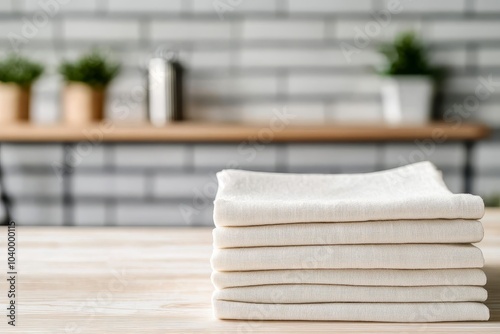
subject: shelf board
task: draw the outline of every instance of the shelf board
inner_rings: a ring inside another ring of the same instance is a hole
[[[476,124],[464,124],[457,126],[444,123],[435,123],[423,126],[391,126],[382,124],[324,125],[289,125],[282,128],[273,126],[269,124],[244,124],[180,122],[161,127],[154,127],[150,125],[122,125],[106,123],[77,127],[58,125],[45,126],[28,124],[0,125],[0,141],[7,142],[78,142],[82,141],[103,142],[241,142],[245,141],[272,142],[357,142],[410,141],[418,139],[432,139],[436,141],[452,141],[477,140],[487,137],[490,132],[488,126]]]

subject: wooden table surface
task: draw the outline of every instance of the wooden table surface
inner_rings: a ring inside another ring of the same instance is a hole
[[[382,333],[432,332],[447,333],[453,332],[500,333],[500,210],[489,209],[483,221],[485,228],[485,238],[479,245],[485,255],[489,297],[487,303],[491,311],[491,321],[485,322],[414,324],[332,322],[268,322],[222,321],[212,318],[210,299],[213,288],[210,281],[211,228],[121,228],[17,227],[18,247],[18,296],[17,327],[8,326],[5,314],[0,318],[0,333],[182,333],[199,332],[232,333],[269,332],[280,333],[287,332],[306,333],[310,332],[363,333],[373,332]],[[2,268],[6,268],[6,228],[1,229],[5,236],[0,238],[0,258]],[[0,281],[0,303],[4,314],[7,288],[6,281],[3,277]]]
[[[23,124],[0,126],[0,141],[27,142],[77,142],[81,141],[104,142],[121,142],[125,141],[138,142],[240,142],[244,141],[275,142],[335,142],[358,141],[413,141],[417,139],[433,139],[437,144],[445,140],[478,140],[489,136],[490,130],[486,125],[465,123],[458,126],[452,123],[434,123],[414,126],[408,125],[392,126],[385,124],[349,124],[297,125],[275,122],[256,124],[226,123],[204,123],[184,121],[170,124],[162,127],[156,127],[145,124],[129,125],[121,124],[101,123],[80,127],[60,125],[41,125]]]

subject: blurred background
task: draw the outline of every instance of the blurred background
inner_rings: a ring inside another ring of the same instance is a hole
[[[104,103],[104,118],[117,123],[137,124],[148,121],[148,68],[153,57],[182,64],[183,118],[188,121],[209,122],[269,123],[276,114],[285,109],[293,125],[322,124],[376,124],[395,121],[388,114],[391,97],[381,95],[381,87],[397,87],[402,109],[425,108],[425,86],[417,99],[403,101],[403,84],[386,81],[392,75],[431,75],[437,83],[430,111],[435,119],[460,119],[466,122],[483,123],[494,129],[490,137],[477,143],[473,150],[473,192],[483,196],[490,205],[498,205],[500,190],[500,91],[500,1],[490,0],[391,1],[377,0],[168,0],[1,0],[0,5],[0,47],[2,58],[16,53],[44,65],[44,71],[31,87],[30,122],[41,127],[61,123],[64,88],[68,79],[59,67],[63,61],[76,61],[90,50],[98,48],[110,59],[122,65],[107,88]],[[95,225],[99,226],[152,225],[212,225],[212,202],[217,186],[214,172],[230,167],[264,171],[326,173],[369,172],[420,160],[430,160],[443,170],[445,181],[452,191],[461,192],[464,186],[465,147],[461,143],[444,142],[429,154],[411,154],[419,147],[414,143],[306,143],[298,141],[257,145],[253,154],[242,154],[241,143],[138,143],[131,141],[92,144],[74,165],[70,182],[62,182],[57,168],[78,147],[60,142],[39,142],[35,139],[30,142],[1,142],[2,191],[8,196],[13,217],[19,225]],[[392,67],[403,54],[414,60],[420,56],[419,42],[429,65],[406,73],[404,67]],[[412,30],[420,40],[407,46],[397,37]],[[384,43],[395,48],[399,58],[378,51]],[[1,124],[0,132],[10,125]]]

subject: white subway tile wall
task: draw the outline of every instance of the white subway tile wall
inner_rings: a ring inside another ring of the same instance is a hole
[[[471,84],[462,89],[445,91],[444,101],[456,100],[473,93],[478,75],[500,77],[500,34],[500,13],[498,0],[449,0],[433,1],[373,0],[344,1],[340,0],[260,0],[246,1],[178,0],[166,1],[152,0],[66,1],[10,0],[2,2],[0,21],[0,43],[2,53],[18,49],[50,65],[47,73],[55,73],[55,67],[65,55],[73,57],[92,47],[99,46],[111,49],[124,63],[124,72],[113,84],[109,92],[114,98],[117,94],[131,97],[138,85],[144,87],[144,75],[139,70],[151,56],[168,53],[177,56],[187,67],[187,98],[201,103],[185,105],[198,111],[186,110],[187,116],[195,118],[206,109],[205,119],[210,118],[213,109],[230,107],[232,111],[221,115],[229,121],[243,118],[231,114],[243,112],[243,106],[266,103],[290,106],[312,102],[328,108],[334,98],[336,103],[350,102],[354,96],[363,100],[370,99],[369,111],[380,106],[377,78],[372,70],[382,62],[376,51],[380,42],[390,39],[403,30],[416,29],[430,45],[431,57],[435,63],[447,66],[452,77],[469,77]],[[60,113],[53,113],[59,102],[59,92],[63,83],[52,76],[41,80],[34,88],[34,104],[45,103],[47,108],[34,107],[37,122],[44,123],[54,122]],[[135,120],[144,118],[146,99],[144,94],[131,108],[128,119]],[[486,119],[500,127],[500,113],[481,117],[486,111],[480,106],[477,119]],[[500,97],[492,96],[486,102],[500,107]],[[214,120],[219,122],[221,116],[215,112]],[[264,113],[260,116],[265,120],[270,117]]]
[[[77,226],[104,226],[108,225],[107,216],[108,206],[104,203],[77,203],[74,208],[74,224]]]
[[[308,75],[302,74],[292,74],[289,76],[287,93],[291,96],[296,94],[301,95],[318,95],[323,94],[327,95],[331,94],[336,96],[341,95],[345,97],[361,94],[370,95],[374,95],[379,92],[380,84],[380,80],[377,76],[361,75],[354,75],[338,74],[333,76],[323,73],[321,74]]]
[[[188,153],[184,145],[162,145],[160,144],[148,145],[146,150],[143,145],[135,144],[127,145],[123,144],[115,146],[114,154],[117,168],[124,167],[148,167],[168,169],[181,169],[185,167]]]
[[[500,171],[500,145],[498,145],[498,142],[485,142],[480,145],[476,148],[474,152],[474,156],[473,160],[479,162],[477,165],[477,169],[482,172],[486,172],[489,170],[494,170],[498,172]]]
[[[481,189],[482,194],[485,196],[498,196],[500,187],[500,178],[496,176],[478,175],[480,176],[475,179],[474,186],[477,189]]]
[[[396,37],[396,35],[402,31],[413,30],[421,33],[422,27],[421,21],[412,17],[404,20],[400,18],[401,14],[394,14],[388,23],[383,26],[377,22],[374,18],[350,19],[334,21],[335,23],[333,30],[331,32],[331,37],[345,42],[354,47],[355,56],[369,50],[376,49],[377,45],[381,41],[389,41]]]
[[[324,22],[312,20],[305,21],[291,20],[255,20],[250,19],[242,21],[242,40],[290,40],[294,41],[309,40],[324,40],[325,26]]]
[[[14,203],[12,210],[12,214],[16,221],[21,225],[31,225],[54,226],[59,226],[64,224],[64,219],[63,206],[59,204],[45,203],[42,204],[38,203],[28,203],[22,202],[20,203]]]
[[[34,174],[26,175],[5,173],[4,178],[5,191],[9,196],[13,196],[15,198],[28,198],[35,197],[60,198],[63,193],[63,185],[55,172],[47,173],[41,174]]]
[[[218,145],[211,144],[201,145],[195,145],[193,148],[193,166],[195,170],[204,171],[218,171],[222,169],[234,168],[241,169],[259,169],[274,170],[277,164],[278,148],[274,145],[266,145],[257,143],[243,142],[235,145],[230,144]]]
[[[107,158],[108,152],[104,146],[88,141],[77,143],[71,146],[71,149],[65,152],[65,160],[70,162],[71,166],[76,170],[88,167],[103,168],[107,165]]]
[[[462,175],[459,173],[451,171],[447,171],[443,176],[444,181],[447,186],[452,192],[457,193],[463,192],[463,188],[464,182]]]
[[[401,9],[408,12],[427,13],[464,13],[466,5],[466,0],[441,0],[437,1],[431,0],[421,0],[417,1],[402,1]],[[385,7],[388,7],[391,2],[394,2],[394,0],[384,0]]]
[[[401,144],[392,144],[384,146],[383,153],[383,159],[385,166],[389,168],[427,160],[432,162],[442,168],[451,169],[460,169],[465,158],[465,150],[463,145],[458,144],[436,145],[432,140],[416,140],[413,145]]]
[[[395,0],[249,0],[243,1],[183,0],[71,0],[0,0],[0,54],[18,50],[48,64],[47,73],[33,88],[32,113],[36,123],[57,123],[60,117],[60,92],[63,82],[57,75],[56,66],[65,57],[73,58],[93,47],[105,47],[123,62],[123,71],[110,88],[106,114],[112,119],[128,121],[145,119],[146,101],[144,68],[150,57],[160,55],[178,58],[186,67],[186,117],[197,120],[262,122],[266,125],[279,110],[286,110],[290,123],[319,122],[379,122],[382,118],[378,78],[373,69],[383,62],[376,47],[406,29],[416,29],[428,43],[432,61],[447,67],[450,75],[443,93],[441,110],[447,110],[475,93],[480,82],[491,81],[487,88],[491,93],[467,120],[485,122],[494,127],[500,126],[500,0],[480,0],[401,1]],[[390,144],[265,144],[244,142],[236,144],[83,144],[66,146],[59,144],[1,144],[0,155],[5,187],[12,201],[14,217],[22,224],[47,225],[211,225],[212,202],[215,190],[214,173],[223,168],[242,168],[254,170],[286,172],[368,172],[423,159],[434,161],[444,171],[445,181],[453,191],[461,191],[463,186],[461,174],[465,161],[464,147],[450,142],[429,151],[420,143]],[[489,195],[500,192],[500,146],[497,139],[477,144],[474,153],[474,193]],[[64,161],[71,166],[74,176],[66,177],[60,173]]]
[[[108,0],[108,11],[113,12],[142,13],[141,12],[147,13],[156,12],[175,13],[179,13],[182,9],[182,0],[170,0],[166,1],[156,0],[126,1],[120,0]]]
[[[116,173],[110,174],[100,173],[96,175],[90,174],[83,174],[79,172],[72,177],[72,191],[75,196],[92,197],[104,197],[102,198],[112,197],[143,198],[146,194],[146,177],[144,174],[140,175],[133,175],[125,173],[115,174]]]
[[[500,22],[497,20],[482,20],[475,19],[466,21],[461,20],[432,22],[425,26],[424,35],[429,41],[440,41],[444,42],[469,40],[482,41],[496,40],[499,35],[494,33],[500,29]]]
[[[340,13],[353,12],[364,13],[369,12],[372,8],[372,1],[368,0],[348,1],[315,0],[310,0],[306,1],[300,0],[288,0],[288,5],[289,11],[293,13]]]
[[[156,19],[151,22],[151,38],[155,40],[178,41],[178,42],[187,41],[200,42],[207,41],[230,40],[232,35],[232,30],[233,24],[224,22],[219,20],[171,20],[162,20]]]
[[[236,53],[234,50],[214,51],[193,50],[190,55],[184,62],[186,67],[192,70],[208,68],[221,68],[223,69],[231,67],[233,64],[233,59]]]
[[[478,66],[483,67],[491,67],[500,66],[500,49],[496,49],[484,48],[486,49],[481,49],[477,51],[477,56]],[[500,2],[498,2],[499,4],[500,6]]]
[[[214,197],[217,189],[217,180],[214,172],[210,173],[196,174],[184,174],[186,173],[176,174],[172,173],[167,175],[164,174],[154,175],[152,180],[153,190],[152,188],[153,196],[158,198],[189,199],[193,198],[198,195],[209,199]]]
[[[74,1],[64,0],[58,0],[54,1],[50,0],[24,0],[18,1],[14,0],[10,0],[10,1],[19,3],[22,9],[28,11],[44,11],[50,13],[54,13],[58,11],[65,11],[72,12],[70,11],[83,12],[93,12],[98,8],[98,4],[99,0]],[[9,2],[9,0],[6,0],[2,2]]]
[[[66,18],[63,22],[63,34],[65,39],[78,41],[79,40],[86,40],[95,43],[99,41],[105,42],[108,41],[121,41],[138,40],[140,31],[139,22],[133,20],[125,19],[110,20],[90,18],[86,19]]]
[[[40,94],[36,94],[31,97],[31,107],[30,114],[31,120],[37,124],[48,124],[46,125],[54,124],[60,121],[60,104],[58,99],[55,99],[50,96]]]
[[[474,7],[475,11],[480,12],[500,12],[500,2],[496,0],[475,0],[474,3]]]
[[[189,221],[184,218],[183,213],[181,209],[181,205],[170,204],[166,203],[120,203],[116,205],[116,219],[120,225],[145,226],[178,226],[189,225]]]
[[[445,50],[440,50],[433,52],[432,57],[432,61],[436,64],[443,66],[452,66],[456,69],[463,70],[467,65],[467,50],[463,49]]]
[[[8,167],[12,166],[20,168],[30,166],[32,167],[37,166],[51,166],[54,164],[61,164],[64,158],[64,151],[62,145],[44,144],[30,145],[32,144],[2,144],[0,155],[0,160],[2,164],[2,167]]]
[[[286,165],[289,171],[294,172],[319,172],[336,173],[348,171],[372,171],[376,169],[378,154],[378,150],[377,146],[368,144],[365,145],[361,144],[338,144],[334,145],[328,144],[297,144],[293,145],[288,145],[286,152]]]
[[[335,67],[356,66],[374,66],[380,63],[380,56],[372,50],[367,50],[358,56],[352,58],[353,62],[347,63],[341,50],[336,47],[323,47],[317,48],[281,48],[249,49],[239,54],[240,58],[238,59],[237,66],[247,68],[261,68],[270,69],[277,68],[281,69],[292,68],[302,68],[306,67],[315,68]]]
[[[236,79],[233,76],[193,78],[188,84],[186,93],[189,95],[194,93],[200,98],[230,98],[251,96],[276,96],[278,91],[278,79],[276,76],[264,75],[247,75],[245,76],[241,76]]]
[[[71,175],[63,175],[59,169],[52,166],[56,161],[56,167],[61,165],[63,148],[59,145],[2,144],[3,177],[5,190],[13,204],[13,216],[23,224],[48,225],[68,223],[76,225],[212,225],[212,203],[217,189],[216,172],[225,168],[238,168],[258,171],[312,173],[340,173],[369,172],[398,166],[422,160],[432,160],[444,173],[445,181],[452,191],[459,192],[463,189],[464,148],[459,144],[448,143],[434,147],[425,141],[402,144],[269,144],[243,142],[239,144],[168,144],[162,145],[140,144],[103,144],[73,165],[73,155],[65,161],[75,168]],[[474,180],[474,192],[486,195],[495,195],[500,162],[496,157],[500,154],[499,145],[492,140],[478,145],[473,153],[477,174]],[[66,148],[66,154],[76,154],[76,144]],[[63,200],[69,196],[70,202]]]
[[[2,45],[10,46],[12,49],[17,50],[21,47],[30,42],[34,44],[35,42],[44,43],[50,43],[54,38],[54,22],[47,20],[45,24],[41,24],[36,26],[29,19],[33,20],[33,17],[28,15],[23,22],[19,19],[5,18],[1,20],[1,25],[3,33],[0,36],[0,40],[2,41]]]
[[[230,15],[234,11],[252,12],[265,13],[272,13],[276,10],[277,6],[277,0],[255,0],[247,1],[243,0],[229,1],[198,0],[192,0],[193,4],[191,9],[196,13],[213,13],[218,7],[222,10],[228,10],[226,15]],[[224,13],[221,11],[221,17],[224,17]]]
[[[370,122],[379,123],[383,121],[382,113],[382,109],[380,105],[369,102],[344,101],[346,102],[333,102],[327,106],[325,110],[326,120],[332,123],[338,122],[353,123],[368,123]]]
[[[3,11],[8,12],[12,11],[13,7],[11,1],[2,1],[0,4],[0,10]]]

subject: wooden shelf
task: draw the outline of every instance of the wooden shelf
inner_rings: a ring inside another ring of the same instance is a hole
[[[268,124],[263,125],[180,122],[163,127],[154,127],[150,125],[111,125],[99,124],[83,127],[71,127],[59,125],[47,126],[25,124],[7,125],[0,126],[0,141],[7,142],[77,142],[81,141],[128,142],[240,142],[244,141],[275,142],[351,142],[362,141],[366,142],[379,141],[411,141],[417,139],[433,139],[437,141],[443,138],[448,141],[453,140],[478,140],[489,136],[489,128],[484,125],[464,124],[459,127],[443,123],[437,123],[424,126],[401,126],[393,127],[385,125],[292,125],[282,128],[274,128]]]

